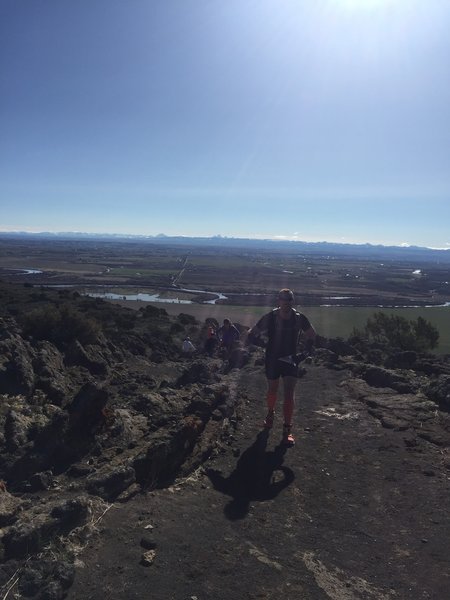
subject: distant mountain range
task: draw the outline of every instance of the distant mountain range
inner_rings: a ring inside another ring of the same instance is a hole
[[[140,243],[148,243],[178,246],[194,246],[224,248],[236,248],[305,254],[325,255],[386,260],[416,260],[436,262],[450,264],[450,249],[433,249],[416,246],[390,246],[367,244],[333,243],[324,241],[320,242],[291,241],[287,240],[255,239],[227,237],[219,235],[207,237],[171,236],[160,234],[154,236],[101,233],[63,232],[54,233],[50,232],[31,233],[27,232],[0,232],[0,238],[6,239],[76,241]]]

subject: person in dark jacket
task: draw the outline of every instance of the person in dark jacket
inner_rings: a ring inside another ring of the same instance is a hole
[[[235,342],[239,340],[240,334],[238,330],[231,322],[227,317],[223,321],[223,325],[219,328],[217,332],[221,345],[227,352],[229,354]]]
[[[311,352],[316,336],[316,332],[306,316],[293,309],[294,295],[290,289],[285,288],[279,291],[278,300],[279,306],[262,317],[248,332],[248,336],[258,337],[262,334],[267,335],[267,342],[265,356],[265,372],[267,379],[267,415],[263,425],[267,429],[272,429],[274,418],[280,376],[283,378],[284,397],[283,412],[284,416],[283,441],[288,445],[293,445],[295,440],[291,430],[294,407],[294,394],[297,381],[298,367],[296,360],[298,343],[301,334],[303,334],[307,351]]]

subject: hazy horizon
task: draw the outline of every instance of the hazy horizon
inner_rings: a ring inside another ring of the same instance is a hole
[[[219,235],[230,237],[450,248],[450,81],[448,77],[450,2],[410,0],[230,0],[225,3],[197,0],[151,1],[92,0],[88,3],[4,0],[0,6],[0,231],[60,231],[201,237]]]
[[[132,234],[124,232],[101,232],[65,231],[33,231],[11,230],[0,230],[0,237],[4,234],[8,235],[27,236],[34,236],[48,235],[58,237],[70,236],[74,238],[97,237],[114,237],[127,239],[132,238],[136,238],[153,239],[158,238],[165,239],[178,238],[208,240],[239,240],[257,242],[295,242],[309,244],[336,244],[356,246],[362,245],[401,248],[406,248],[415,247],[430,250],[448,251],[450,248],[441,248],[434,246],[420,246],[412,244],[391,245],[383,244],[374,244],[370,242],[335,242],[324,239],[320,239],[309,241],[295,238],[289,239],[281,236],[272,238],[266,237],[252,237],[230,236],[220,234],[215,234],[199,236],[185,235],[181,234],[177,235],[169,235],[162,232],[155,234]]]

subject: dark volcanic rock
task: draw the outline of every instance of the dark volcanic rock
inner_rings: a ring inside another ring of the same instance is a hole
[[[53,475],[51,471],[46,471],[44,472],[36,473],[31,476],[29,480],[29,491],[33,492],[45,490],[48,490],[51,486],[53,482]]]
[[[407,375],[391,370],[385,369],[381,367],[367,365],[361,370],[361,375],[368,384],[374,387],[389,387],[401,393],[413,393],[419,386],[412,375],[408,377]]]
[[[130,466],[121,466],[113,467],[108,466],[103,469],[101,473],[94,473],[87,478],[86,485],[89,492],[97,495],[107,500],[113,500],[134,483],[136,482],[136,474],[134,469]]]
[[[250,354],[247,350],[238,347],[232,350],[228,359],[228,369],[237,368],[241,368],[250,362]]]
[[[33,597],[34,600],[58,600],[64,598],[66,594],[66,590],[73,584],[75,573],[74,566],[66,561],[33,560],[25,566],[20,575],[18,584],[19,592],[26,597]]]
[[[325,364],[331,365],[335,365],[339,360],[339,355],[335,352],[329,349],[325,348],[318,348],[315,353],[314,357],[317,362],[321,362]]]
[[[430,382],[426,390],[427,395],[439,405],[441,409],[450,412],[450,375],[441,375],[435,380]]]
[[[421,393],[406,393],[398,394],[392,388],[386,387],[375,389],[362,380],[352,379],[345,382],[350,395],[354,395],[367,405],[369,414],[379,419],[383,427],[399,431],[413,430],[418,437],[422,438],[438,446],[447,446],[450,442],[450,420],[447,415],[438,413],[434,402]]]
[[[13,410],[9,410],[6,417],[4,427],[6,447],[8,452],[14,452],[25,445],[28,440],[28,429],[29,419],[25,416]]]
[[[338,338],[328,339],[328,342],[325,347],[329,350],[336,354],[340,356],[351,356],[359,354],[358,350],[353,346],[349,343],[341,339]]]
[[[22,558],[38,552],[56,536],[67,534],[70,530],[84,522],[88,514],[89,502],[85,496],[65,502],[53,508],[50,515],[46,511],[39,510],[39,506],[34,506],[30,514],[24,514],[22,518],[9,528],[3,539],[3,543],[7,560],[14,558]]]
[[[92,382],[87,382],[80,390],[68,407],[68,411],[70,415],[70,425],[72,429],[76,429],[85,432],[90,432],[104,420],[104,414],[103,410],[108,402],[108,392],[102,387]]]
[[[84,367],[93,375],[104,376],[108,373],[108,365],[106,360],[101,355],[101,348],[96,345],[90,345],[85,347],[77,340],[72,343],[66,353],[66,360],[68,364],[76,365]]]
[[[19,329],[14,320],[0,318],[0,393],[13,395],[20,394],[31,396],[33,392],[35,384],[35,376],[33,368],[33,364],[34,352],[30,344],[21,337]]]
[[[6,562],[0,576],[9,578],[17,571],[19,589],[11,592],[32,598],[62,599],[73,580],[73,566],[59,561],[63,555],[71,561],[82,545],[88,584],[75,597],[101,598],[119,592],[111,583],[116,576],[128,585],[134,568],[142,569],[129,551],[140,542],[147,551],[157,550],[153,577],[161,566],[162,586],[171,584],[168,574],[184,568],[180,595],[158,587],[162,597],[177,597],[206,592],[206,588],[187,589],[185,584],[206,571],[197,556],[205,549],[205,561],[218,552],[221,570],[225,559],[227,572],[218,571],[225,596],[242,562],[247,562],[255,576],[243,594],[279,593],[294,597],[307,597],[315,577],[303,568],[325,570],[306,554],[324,534],[319,559],[343,586],[357,585],[357,578],[385,552],[393,552],[372,576],[373,582],[394,565],[405,548],[414,555],[414,541],[396,538],[395,527],[385,527],[386,507],[396,503],[397,515],[419,514],[403,504],[424,481],[446,485],[448,470],[446,454],[450,433],[448,414],[438,409],[448,407],[450,374],[443,359],[374,346],[356,348],[342,340],[321,340],[313,364],[305,365],[308,376],[298,383],[299,407],[294,419],[302,451],[288,451],[279,442],[282,424],[282,393],[280,389],[275,427],[268,437],[260,432],[266,389],[263,368],[246,367],[249,357],[262,357],[262,349],[251,346],[233,351],[228,359],[181,356],[179,340],[185,335],[204,341],[199,323],[188,315],[175,320],[152,309],[136,312],[133,319],[122,319],[119,306],[94,304],[84,297],[77,309],[90,318],[89,307],[95,306],[100,330],[92,345],[72,340],[56,348],[52,343],[23,337],[20,328],[12,320],[0,327],[0,388],[8,393],[0,397],[0,473],[10,493],[0,491],[1,553]],[[104,535],[103,523],[112,517],[111,535],[117,535],[124,561],[107,560],[105,572],[97,571],[97,559],[85,560],[97,550],[86,543],[92,527],[106,513],[105,501],[122,503],[120,511],[110,511],[95,535]],[[229,512],[198,467],[216,461],[229,487],[223,487],[235,508],[249,510],[245,521],[230,523],[239,513]],[[434,526],[428,512],[421,514],[419,538],[433,539],[429,529]],[[173,509],[165,521],[157,522],[158,496]],[[412,479],[408,493],[396,486],[405,473]],[[299,530],[303,541],[293,556],[291,541]],[[145,521],[133,517],[133,503],[143,507]],[[131,544],[121,535],[127,527],[135,528]],[[345,563],[348,576],[334,571],[333,558],[338,565]],[[353,549],[367,553],[364,562],[352,569],[359,556]],[[405,469],[405,460],[412,456],[422,461]],[[142,583],[140,598],[149,592],[139,575],[132,581]],[[150,521],[156,525],[151,535],[143,537]],[[339,552],[328,552],[329,544],[340,544]],[[391,457],[398,459],[399,468],[393,472]],[[242,598],[242,576],[235,598]],[[166,569],[174,554],[176,568]],[[250,455],[248,466],[237,458]],[[315,588],[309,596],[321,596],[323,592]],[[202,522],[214,523],[206,528],[197,529]],[[345,595],[347,587],[340,587],[335,593]],[[171,535],[171,519],[178,522]],[[227,552],[230,543],[239,551]],[[363,592],[351,589],[352,598]],[[372,353],[377,366],[366,358]],[[387,547],[382,540],[392,534]],[[189,546],[189,561],[183,559]]]
[[[33,361],[33,366],[36,376],[38,377],[37,386],[50,393],[54,392],[54,396],[58,399],[62,399],[68,392],[67,380],[65,374],[64,358],[62,354],[54,345],[47,341],[41,341],[36,344],[36,355]]]
[[[12,495],[6,491],[0,492],[0,527],[4,527],[13,523],[17,519],[17,514],[21,508],[23,501],[20,499]]]
[[[31,554],[41,551],[46,544],[60,531],[56,520],[52,519],[45,515],[40,515],[31,521],[27,522],[21,522],[11,527],[3,539],[6,557],[8,560],[12,558],[23,558]]]
[[[433,359],[422,358],[415,361],[414,368],[415,370],[423,373],[428,376],[434,375],[438,375],[442,373],[441,364],[437,361]]]
[[[54,518],[59,519],[60,523],[66,528],[71,529],[86,519],[89,511],[89,502],[88,498],[84,496],[68,500],[54,507],[51,512],[51,516]]]
[[[205,384],[212,383],[218,379],[216,373],[214,373],[208,363],[204,361],[196,361],[186,369],[178,379],[176,383],[179,388],[194,383],[201,383]]]

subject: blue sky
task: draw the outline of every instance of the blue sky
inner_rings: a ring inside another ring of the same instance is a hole
[[[419,245],[450,248],[450,2],[443,0],[89,0],[0,0],[0,230],[113,232],[137,234],[214,235]]]

